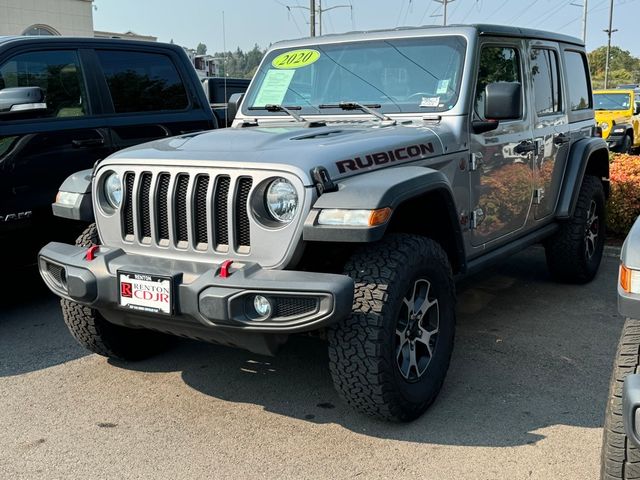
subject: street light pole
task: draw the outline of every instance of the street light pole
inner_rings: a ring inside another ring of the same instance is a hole
[[[588,5],[588,0],[582,0],[584,1],[583,10],[583,17],[582,21],[583,33],[582,38],[584,43],[586,44],[587,26]]]
[[[315,0],[310,0],[310,8],[309,6],[310,14],[310,36],[315,38],[316,34],[316,28],[315,30],[316,25],[315,4]]]
[[[448,4],[456,0],[432,0],[443,5],[443,25],[446,26],[448,17],[447,16],[448,8]]]
[[[606,89],[608,88],[609,74],[610,62],[611,40],[612,34],[618,30],[616,29],[612,29],[613,17],[614,0],[610,0],[609,19],[609,28],[605,31],[608,35],[608,41],[606,53],[605,71],[604,88]]]

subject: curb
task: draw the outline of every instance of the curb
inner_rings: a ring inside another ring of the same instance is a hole
[[[616,258],[620,258],[621,250],[622,247],[620,246],[609,245],[605,245],[604,250],[604,255],[608,257]]]

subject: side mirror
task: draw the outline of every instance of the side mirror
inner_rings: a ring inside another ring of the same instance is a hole
[[[522,87],[520,83],[514,82],[500,82],[487,85],[485,91],[485,118],[493,120],[510,120],[522,118]]]
[[[227,108],[227,115],[228,123],[231,124],[235,118],[239,109],[241,103],[244,97],[244,93],[235,93],[230,96]]]
[[[13,87],[0,90],[0,115],[18,114],[28,112],[43,111],[47,109],[47,105],[45,102],[45,96],[43,90],[39,87]]]

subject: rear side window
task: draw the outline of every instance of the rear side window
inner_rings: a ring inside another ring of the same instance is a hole
[[[43,51],[18,54],[0,65],[0,90],[4,89],[22,87],[38,87],[42,89],[45,95],[46,109],[36,116],[41,117],[79,117],[87,114],[86,90],[77,53],[71,49],[61,51]]]
[[[106,78],[116,113],[148,112],[153,111],[182,110],[188,107],[189,103],[185,87],[171,59],[167,55],[150,53],[121,51],[97,50],[97,54]]]
[[[531,54],[531,64],[534,93],[535,107],[538,116],[542,116],[556,113],[562,111],[558,65],[558,59],[557,54],[554,50],[546,49],[532,49]]]
[[[583,54],[573,51],[565,51],[565,59],[569,92],[569,99],[571,110],[576,111],[588,109],[592,108],[591,95],[589,94],[588,73],[586,58]]]

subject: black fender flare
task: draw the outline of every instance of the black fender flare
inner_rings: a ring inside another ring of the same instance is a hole
[[[572,147],[568,157],[556,211],[556,219],[569,219],[573,214],[577,201],[581,184],[586,174],[593,174],[602,179],[605,190],[605,194],[608,198],[609,186],[609,153],[606,142],[602,138],[590,137],[578,140]]]
[[[64,204],[56,202],[52,204],[52,209],[54,216],[88,222],[94,222],[94,215],[91,190],[92,191],[93,169],[87,169],[75,173],[66,178],[60,187],[59,191],[77,195],[74,204]]]
[[[323,209],[335,209],[370,210],[389,207],[394,211],[406,201],[431,193],[438,193],[442,199],[449,215],[451,224],[454,229],[455,249],[459,265],[465,265],[464,245],[461,228],[450,183],[446,176],[439,170],[417,166],[406,166],[379,170],[336,181],[338,190],[321,195],[315,203],[306,219],[303,230],[304,241],[329,242],[350,242],[365,243],[378,241],[383,237],[393,217],[382,225],[371,227],[354,227],[318,225],[318,216]]]

